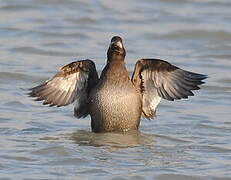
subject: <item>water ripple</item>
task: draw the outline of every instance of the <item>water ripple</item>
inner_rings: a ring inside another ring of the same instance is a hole
[[[163,37],[167,39],[196,39],[203,40],[201,39],[208,40],[206,39],[212,40],[214,39],[222,41],[223,40],[231,40],[231,34],[230,32],[214,31],[196,30],[179,30],[181,31],[172,32],[162,36]]]
[[[81,55],[76,53],[70,52],[64,52],[56,51],[46,50],[38,48],[32,47],[19,47],[15,48],[11,48],[11,51],[14,52],[19,52],[25,54],[32,54],[39,55],[54,56],[61,56],[65,57],[76,56],[78,55],[79,56]]]

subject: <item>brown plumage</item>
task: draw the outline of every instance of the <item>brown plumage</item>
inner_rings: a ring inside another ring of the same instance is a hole
[[[31,89],[30,96],[35,97],[40,101],[43,100],[43,104],[47,104],[58,107],[67,105],[75,102],[74,113],[77,118],[84,117],[89,114],[91,117],[91,123],[92,131],[97,132],[120,131],[137,130],[139,127],[141,116],[148,118],[154,118],[157,106],[163,98],[171,101],[178,99],[187,98],[194,95],[192,90],[198,90],[200,85],[204,83],[205,75],[195,73],[183,70],[165,61],[158,59],[142,59],[137,61],[131,80],[124,62],[126,52],[120,37],[116,36],[112,38],[107,54],[107,65],[103,70],[99,79],[93,60],[86,60],[76,61],[64,66],[54,77]]]

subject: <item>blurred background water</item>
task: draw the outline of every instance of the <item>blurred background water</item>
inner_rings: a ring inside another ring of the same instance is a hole
[[[104,0],[0,0],[0,171],[0,180],[12,180],[16,179],[33,180],[58,179],[62,180],[87,179],[105,179],[122,180],[127,179],[186,180],[200,180],[204,179],[221,180],[231,179],[231,119],[230,115],[231,95],[231,9],[231,0],[147,0],[143,1],[133,0],[122,1]],[[143,119],[140,128],[140,132],[131,132],[127,134],[95,134],[90,132],[90,118],[80,119],[73,118],[73,107],[57,108],[46,107],[26,96],[27,89],[54,75],[60,67],[76,59],[90,58],[95,60],[99,72],[105,64],[106,52],[110,39],[114,34],[123,37],[127,52],[126,60],[128,69],[132,72],[137,59],[145,57],[165,59],[176,65],[188,70],[206,74],[210,77],[200,91],[188,100],[173,102],[162,101],[158,109],[157,116],[153,121]]]

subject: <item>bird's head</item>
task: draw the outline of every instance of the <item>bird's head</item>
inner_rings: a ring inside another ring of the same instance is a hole
[[[113,36],[111,40],[110,45],[107,52],[107,60],[108,62],[113,61],[123,61],[126,55],[126,53],[122,40],[122,38],[118,36]]]

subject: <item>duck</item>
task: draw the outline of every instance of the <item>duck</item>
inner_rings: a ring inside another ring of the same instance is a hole
[[[145,58],[137,60],[131,79],[125,64],[125,60],[126,52],[122,38],[118,36],[114,36],[111,40],[107,53],[107,59],[106,64],[99,77],[94,61],[89,59],[78,60],[64,66],[52,78],[33,88],[29,89],[29,96],[34,97],[36,101],[43,101],[43,105],[55,106],[58,107],[65,106],[74,103],[74,116],[77,118],[83,118],[90,115],[91,119],[91,128],[94,133],[120,131],[124,132],[132,130],[139,130],[141,118],[153,119],[156,115],[156,109],[162,99],[170,101],[186,99],[190,96],[194,96],[193,90],[199,90],[201,85],[205,83],[203,80],[207,78],[207,75],[196,73],[179,68],[162,59],[157,59]]]

